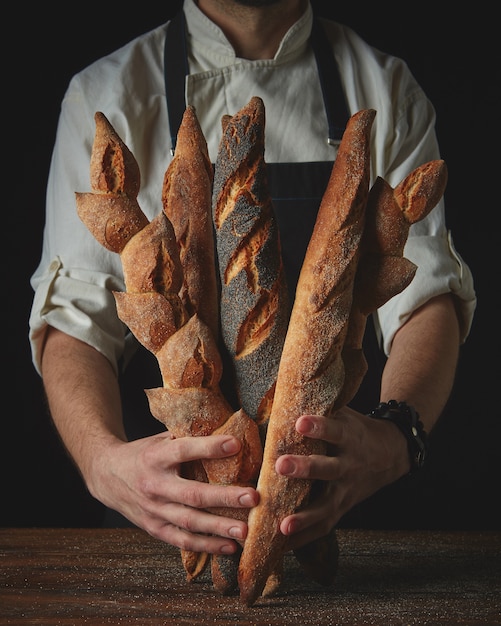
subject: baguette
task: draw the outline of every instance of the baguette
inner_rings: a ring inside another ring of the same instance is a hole
[[[223,343],[233,365],[234,383],[240,403],[244,410],[259,426],[262,441],[264,444],[274,393],[279,361],[286,335],[289,313],[289,301],[280,247],[279,233],[268,185],[264,155],[265,109],[262,99],[255,97],[232,117],[224,116],[222,120],[223,132],[216,161],[212,206],[218,256],[218,265],[221,287],[220,312]],[[280,586],[282,567],[278,564],[268,578],[266,593],[270,596]],[[234,561],[236,582],[238,562]]]
[[[369,141],[375,110],[364,110],[350,117],[319,211],[300,275],[290,321],[280,361],[274,399],[268,427],[262,465],[257,486],[261,501],[249,514],[249,529],[239,566],[240,599],[249,606],[255,602],[264,588],[267,579],[284,552],[286,539],[280,532],[279,525],[284,517],[302,507],[308,498],[313,481],[279,476],[274,469],[276,459],[282,454],[320,454],[325,452],[325,443],[297,435],[294,426],[297,417],[306,413],[328,415],[344,385],[344,370],[341,354],[347,330],[364,221],[364,213],[368,195],[370,158]]]
[[[417,267],[402,255],[411,225],[425,218],[436,205],[444,193],[447,182],[447,168],[444,160],[433,160],[416,168],[394,189],[379,176],[370,190],[366,212],[366,224],[361,246],[362,251],[355,281],[353,302],[347,335],[343,347],[343,358],[346,374],[343,390],[335,404],[334,409],[344,406],[353,399],[367,370],[367,365],[362,349],[367,317],[397,294],[404,290],[414,278]]]
[[[268,187],[264,149],[265,112],[263,101],[259,97],[254,97],[232,117],[226,116],[222,120],[223,132],[216,161],[212,204],[221,288],[220,312],[223,341],[234,367],[235,383],[240,403],[247,414],[259,424],[263,440],[271,408],[279,362],[287,329],[289,313],[288,295],[280,248],[279,234]]]
[[[342,390],[333,406],[333,410],[343,407],[353,399],[367,371],[367,364],[362,347],[367,317],[408,285],[414,277],[417,267],[402,255],[410,226],[425,217],[436,205],[444,192],[447,181],[447,169],[444,160],[435,160],[416,168],[394,189],[379,176],[370,190],[366,210],[366,220],[361,245],[361,253],[355,279],[352,305],[347,332],[342,351],[345,376]],[[325,586],[333,584],[337,573],[339,548],[334,529],[328,534],[293,552],[311,579]],[[322,483],[317,483],[317,492],[322,489]]]

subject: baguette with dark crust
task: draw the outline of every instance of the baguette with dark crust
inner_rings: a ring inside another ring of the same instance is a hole
[[[255,96],[232,117],[225,115],[222,121],[223,132],[215,165],[213,200],[213,211],[221,288],[220,313],[223,342],[234,368],[234,382],[239,400],[244,411],[258,424],[263,444],[272,405],[278,367],[287,329],[289,313],[288,295],[280,247],[279,233],[268,185],[264,154],[265,112],[263,101]],[[277,564],[276,570],[269,576],[265,594],[270,595],[278,588],[281,578],[281,564]],[[235,560],[235,579],[238,564]]]
[[[213,211],[221,288],[220,314],[223,341],[234,365],[236,387],[241,405],[247,414],[260,425],[263,438],[269,418],[280,357],[287,329],[289,310],[287,288],[280,250],[279,234],[268,186],[264,153],[265,111],[263,102],[259,97],[254,97],[232,117],[226,116],[223,120],[223,133],[215,166],[213,198]]]

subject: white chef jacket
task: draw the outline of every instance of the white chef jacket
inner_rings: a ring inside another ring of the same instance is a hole
[[[72,78],[63,100],[49,175],[46,200],[46,219],[41,260],[30,281],[35,292],[30,318],[30,338],[34,365],[39,372],[45,332],[48,324],[95,347],[109,359],[116,371],[137,342],[117,316],[112,290],[125,290],[119,255],[106,250],[96,241],[76,214],[75,192],[90,191],[89,164],[95,129],[94,112],[103,112],[134,155],[141,170],[140,206],[150,220],[162,210],[161,195],[164,174],[171,159],[169,127],[165,93],[163,56],[166,27],[165,23],[89,66]],[[262,97],[266,110],[265,159],[270,162],[334,161],[337,149],[327,143],[327,120],[314,57],[308,41],[312,23],[311,5],[285,35],[274,59],[251,61],[238,58],[222,31],[199,10],[194,0],[185,0],[189,67],[185,91],[186,103],[194,105],[207,142],[211,159],[215,163],[221,132],[221,116],[235,113],[254,96]],[[371,156],[371,182],[379,175],[394,187],[417,166],[440,157],[434,129],[435,111],[403,61],[370,47],[352,30],[335,22],[322,20],[333,49],[350,113],[371,107],[377,111],[372,133]],[[394,335],[415,309],[434,296],[451,291],[458,296],[462,341],[468,336],[476,304],[472,273],[454,247],[452,237],[445,224],[443,200],[425,219],[411,227],[404,254],[419,267],[412,284],[377,311],[376,326],[387,355]]]

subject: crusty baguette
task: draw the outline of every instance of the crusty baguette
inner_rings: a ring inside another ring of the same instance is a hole
[[[354,284],[353,300],[346,337],[343,345],[342,356],[345,373],[343,388],[333,406],[333,410],[344,406],[352,400],[359,388],[367,369],[367,364],[363,350],[363,340],[368,315],[384,304],[392,297],[403,290],[412,281],[417,267],[402,255],[410,226],[425,217],[435,206],[444,192],[447,180],[447,169],[443,160],[435,160],[416,168],[394,189],[379,176],[370,190],[366,210],[366,219],[361,245],[361,253]],[[323,585],[333,585],[338,569],[337,555],[339,551],[334,528],[329,534],[293,552],[310,578]],[[322,483],[317,483],[317,491],[322,489]]]
[[[245,604],[252,605],[263,591],[268,576],[284,552],[286,540],[278,528],[282,518],[303,506],[309,494],[312,481],[279,476],[274,469],[276,460],[282,453],[308,454],[325,452],[325,444],[297,435],[294,426],[297,416],[307,413],[328,415],[344,385],[344,372],[341,354],[348,323],[369,186],[370,162],[369,141],[375,110],[364,110],[351,117],[346,128],[325,194],[322,201],[300,275],[288,330],[280,362],[272,411],[269,421],[262,466],[257,485],[261,501],[249,514],[249,530],[239,566],[240,597]]]
[[[216,160],[212,206],[218,256],[218,265],[221,287],[220,314],[223,342],[233,365],[234,383],[240,403],[245,411],[259,426],[262,441],[264,442],[274,394],[278,365],[286,334],[289,314],[289,301],[280,247],[279,233],[268,185],[264,154],[265,110],[263,101],[255,96],[232,117],[225,115],[222,120],[223,131]],[[270,595],[279,587],[283,568],[281,562],[270,575],[266,587],[266,593]],[[230,563],[236,586],[238,559],[233,559]]]
[[[234,365],[235,383],[241,405],[247,414],[260,424],[263,438],[271,407],[280,357],[287,329],[289,310],[287,289],[280,248],[279,234],[268,185],[264,155],[265,111],[263,102],[259,97],[254,97],[232,117],[226,116],[222,120],[223,132],[215,165],[212,208],[215,227],[221,290],[220,312],[223,341]]]
[[[177,331],[188,319],[186,310],[178,293],[183,283],[183,275],[178,245],[172,224],[162,212],[150,223],[140,208],[136,198],[140,187],[140,170],[134,156],[102,112],[96,112],[95,117],[96,128],[90,163],[91,193],[76,193],[77,212],[96,239],[107,249],[120,254],[124,272],[125,292],[114,292],[118,316],[126,324],[142,345],[155,354],[159,352],[169,337]],[[187,573],[187,579],[191,580],[201,574],[208,562],[208,555],[181,550],[182,561]],[[186,466],[184,472],[203,480],[203,468]],[[162,371],[162,365],[166,361],[161,359],[160,364],[164,384],[168,374]]]
[[[213,168],[208,155],[206,142],[193,107],[187,106],[178,134],[174,157],[165,174],[162,192],[163,209],[173,226],[180,249],[180,256],[183,269],[183,283],[180,293],[184,305],[189,315],[197,314],[217,339],[219,332],[218,288],[217,288],[213,225],[211,214],[211,201],[213,178]]]

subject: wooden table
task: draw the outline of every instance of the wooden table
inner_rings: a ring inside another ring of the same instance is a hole
[[[371,624],[375,626],[440,624],[501,625],[501,532],[460,532],[339,530],[340,559],[337,579],[333,588],[324,588],[306,578],[292,553],[285,556],[285,578],[277,596],[260,600],[251,608],[245,607],[236,596],[222,596],[213,590],[209,572],[194,582],[187,583],[178,550],[152,538],[139,529],[0,529],[0,624],[49,625],[106,624],[169,625],[199,625],[306,626]]]

